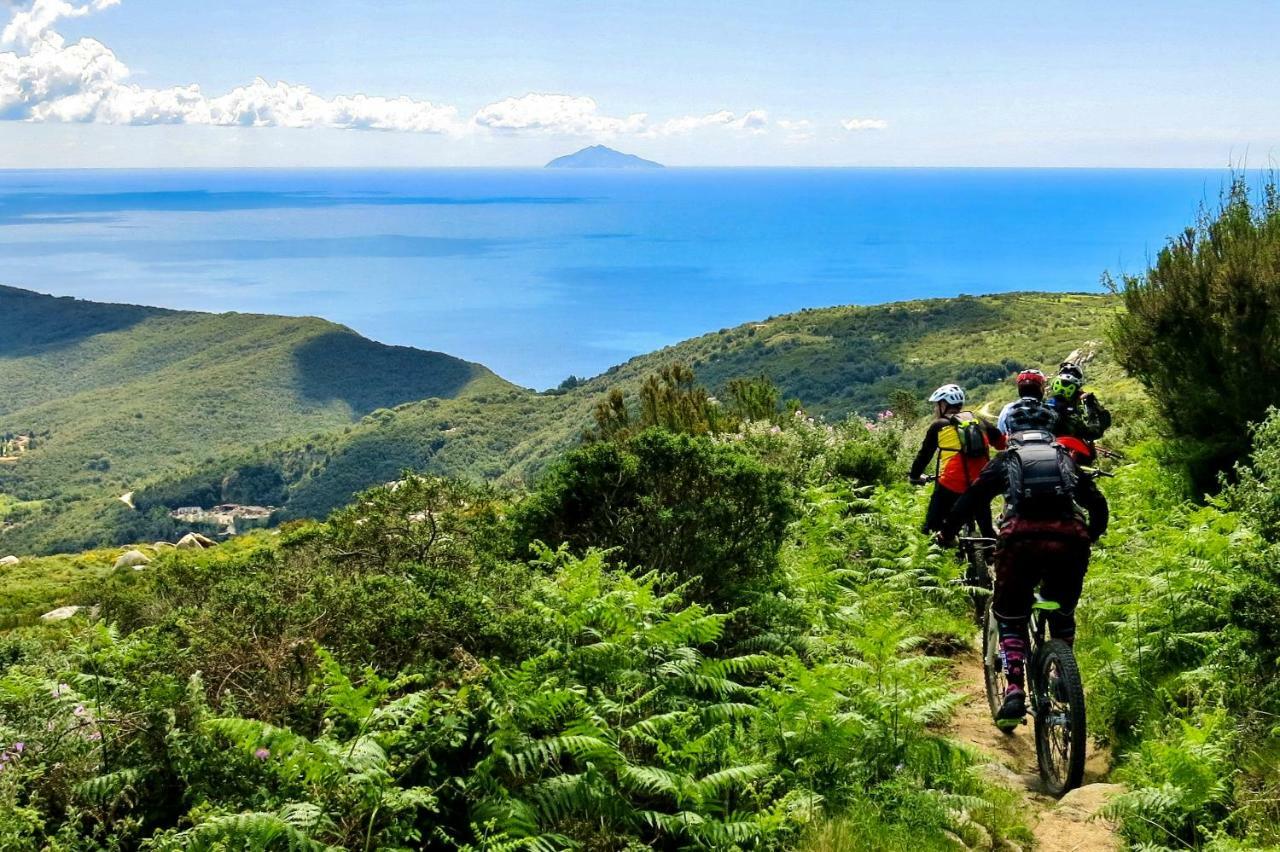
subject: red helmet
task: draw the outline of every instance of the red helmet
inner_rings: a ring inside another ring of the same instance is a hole
[[[1069,451],[1073,459],[1079,464],[1088,464],[1096,460],[1096,452],[1090,444],[1078,438],[1069,436],[1063,436],[1056,439],[1056,443]]]
[[[1022,371],[1017,375],[1016,384],[1020,386],[1027,384],[1032,384],[1043,389],[1046,379],[1044,373],[1037,369],[1030,368]]]

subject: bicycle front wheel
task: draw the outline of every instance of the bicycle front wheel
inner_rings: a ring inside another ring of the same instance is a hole
[[[1040,775],[1050,795],[1059,796],[1082,784],[1086,755],[1086,715],[1084,690],[1077,663],[1072,650],[1064,641],[1053,639],[1044,645],[1035,661],[1035,734]]]
[[[997,718],[1003,702],[1007,685],[1000,649],[999,627],[989,599],[985,608],[985,616],[982,634],[982,651],[986,691],[993,722]],[[1012,733],[1012,729],[1001,729],[1008,733]]]
[[[992,583],[986,558],[982,550],[973,544],[966,549],[966,573],[965,582],[970,590],[970,598],[974,608],[975,621],[980,628],[984,626],[988,603],[991,599],[991,587]]]

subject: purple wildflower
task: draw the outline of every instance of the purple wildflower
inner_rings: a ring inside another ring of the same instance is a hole
[[[254,756],[259,760],[266,760],[270,755],[270,750],[264,747],[260,747],[254,751]]]

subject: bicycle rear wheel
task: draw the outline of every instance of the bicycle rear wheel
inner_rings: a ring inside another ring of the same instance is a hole
[[[1044,645],[1034,662],[1035,734],[1040,775],[1050,795],[1060,796],[1081,784],[1085,767],[1087,733],[1084,689],[1073,650],[1064,641],[1053,639]]]
[[[1007,682],[1004,672],[1003,660],[1000,654],[1000,641],[998,624],[990,600],[985,606],[985,615],[982,633],[982,651],[986,691],[993,722],[997,719],[997,715],[1003,703]],[[1012,733],[1012,729],[1002,729],[1006,733]]]

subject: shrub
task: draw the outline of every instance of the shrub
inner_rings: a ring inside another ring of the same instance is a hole
[[[1207,443],[1198,484],[1213,484],[1212,474],[1241,456],[1248,446],[1249,424],[1262,418],[1270,405],[1280,402],[1280,198],[1275,183],[1268,183],[1260,201],[1253,199],[1242,177],[1235,178],[1214,215],[1204,212],[1197,223],[1169,242],[1145,273],[1108,283],[1122,295],[1126,312],[1116,318],[1111,335],[1118,361],[1147,387],[1167,429],[1174,435]]]
[[[883,445],[867,441],[850,441],[845,443],[834,453],[830,464],[832,472],[836,475],[863,484],[887,484],[896,459]]]
[[[249,536],[204,552],[172,552],[154,561],[145,572],[119,571],[97,594],[104,616],[130,632],[149,628],[185,648],[170,665],[179,677],[202,670],[215,703],[233,699],[262,719],[278,719],[297,712],[301,691],[315,666],[313,647],[322,643],[342,664],[392,673],[404,668],[447,669],[464,656],[511,655],[528,641],[516,602],[525,592],[529,568],[493,558],[500,527],[496,497],[490,489],[447,480],[408,477],[394,485],[371,489],[325,524],[297,524],[284,530],[276,543],[267,535]]]
[[[594,444],[572,452],[548,471],[533,494],[518,507],[515,515],[516,541],[525,549],[535,541],[565,543],[578,553],[594,547],[615,549],[615,558],[630,565],[677,575],[681,581],[694,581],[697,597],[725,607],[742,603],[771,578],[791,511],[781,473],[763,466],[740,451],[704,438],[651,429],[626,440]]]

